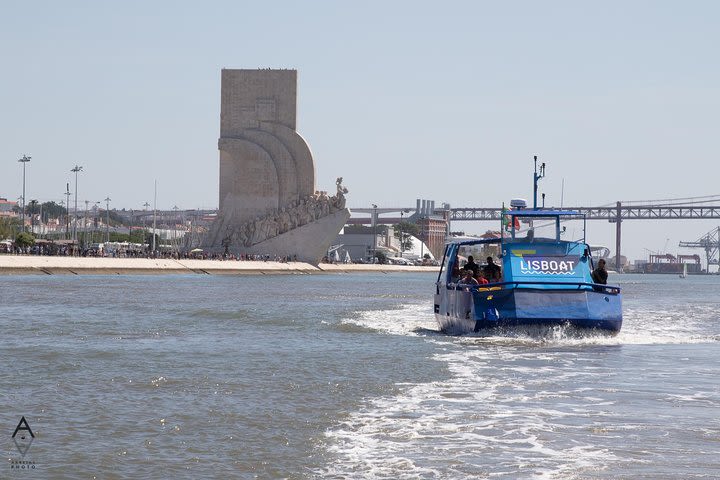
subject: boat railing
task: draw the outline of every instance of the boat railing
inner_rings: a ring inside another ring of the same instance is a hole
[[[456,284],[448,284],[448,289],[470,291],[488,292],[500,290],[507,287],[516,288],[523,286],[530,286],[531,289],[533,285],[544,286],[550,285],[555,286],[576,287],[577,290],[587,289],[591,289],[596,292],[606,293],[612,295],[618,295],[621,291],[621,287],[602,284],[579,282],[552,282],[552,283],[537,281],[512,281],[508,282],[503,282],[478,285]]]

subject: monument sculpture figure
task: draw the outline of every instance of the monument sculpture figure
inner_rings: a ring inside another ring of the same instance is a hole
[[[314,159],[306,142],[296,131],[297,71],[268,69],[247,70],[223,69],[221,83],[221,117],[218,147],[220,152],[219,185],[219,213],[203,244],[203,248],[210,251],[244,254],[264,254],[288,256],[312,263],[318,263],[350,216],[345,199],[348,189],[342,185],[342,176],[336,179],[336,194],[330,198],[326,192],[316,191]]]

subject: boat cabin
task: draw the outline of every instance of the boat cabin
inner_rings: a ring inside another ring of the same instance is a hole
[[[553,288],[555,284],[579,283],[592,284],[591,272],[594,267],[589,247],[585,241],[585,216],[577,212],[564,210],[510,210],[504,214],[502,233],[498,238],[482,239],[468,239],[447,244],[439,281],[448,284],[457,284],[461,272],[471,256],[481,270],[488,270],[488,257],[501,268],[500,279],[487,278],[492,283],[512,284],[518,288],[538,288],[542,283],[542,288]]]

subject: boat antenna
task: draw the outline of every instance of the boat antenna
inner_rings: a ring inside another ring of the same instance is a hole
[[[537,155],[534,155],[534,161],[535,169],[533,177],[534,178],[533,182],[534,186],[533,201],[533,209],[537,211],[537,201],[538,181],[545,176],[545,163],[542,163],[540,167],[540,171],[538,174],[537,159]]]

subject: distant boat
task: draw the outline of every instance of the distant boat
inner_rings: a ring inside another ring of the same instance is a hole
[[[683,263],[683,270],[681,274],[678,276],[681,278],[687,278],[687,264]]]

